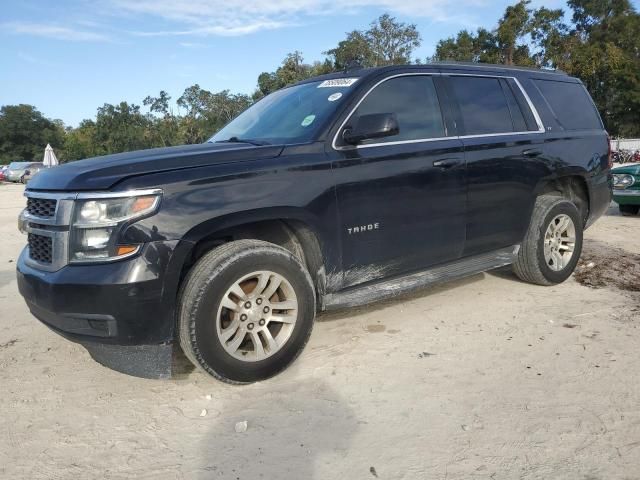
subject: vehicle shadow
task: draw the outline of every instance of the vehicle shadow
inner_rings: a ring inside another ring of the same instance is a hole
[[[513,271],[512,266],[508,265],[503,267],[486,272],[489,275],[497,277],[502,279],[514,281],[521,283],[528,283],[521,281]]]
[[[185,380],[197,369],[188,359],[181,348],[179,340],[176,338],[174,341],[172,355],[171,376],[172,380]]]
[[[399,295],[396,297],[376,302],[360,307],[355,307],[326,312],[319,313],[316,319],[319,322],[325,322],[345,319],[357,315],[364,314],[392,306],[403,304],[410,301],[463,287],[483,280],[485,277],[485,273],[479,273],[468,277],[453,281],[427,286],[414,291]]]
[[[295,365],[289,371],[273,380],[238,388],[238,394],[216,405],[215,409],[221,412],[215,424],[204,436],[200,448],[203,464],[195,478],[202,479],[222,478],[227,479],[312,479],[328,478],[317,472],[318,465],[331,465],[331,471],[337,474],[332,478],[343,478],[340,474],[340,464],[348,455],[350,443],[358,427],[358,420],[345,401],[321,378],[301,378],[295,374]]]

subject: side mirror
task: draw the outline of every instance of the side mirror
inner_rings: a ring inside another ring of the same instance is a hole
[[[345,129],[343,133],[343,138],[345,142],[352,145],[356,145],[365,140],[371,139],[382,138],[397,135],[399,132],[399,127],[396,115],[393,113],[374,114],[364,115],[357,118],[352,128]]]
[[[31,175],[31,171],[29,170],[25,170],[24,175]]]

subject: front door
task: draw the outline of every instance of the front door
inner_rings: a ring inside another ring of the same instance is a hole
[[[399,134],[390,137],[365,141],[356,147],[349,146],[340,140],[340,131],[332,149],[342,242],[343,286],[349,286],[421,269],[460,258],[464,248],[466,217],[466,185],[464,157],[461,140],[447,136],[448,130],[440,108],[439,97],[433,75],[409,75],[395,76],[380,83],[366,95],[344,125],[343,130],[350,127],[359,116],[378,113],[395,113],[399,123]]]

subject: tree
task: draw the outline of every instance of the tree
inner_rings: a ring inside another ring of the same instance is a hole
[[[553,10],[542,7],[533,11],[529,21],[528,32],[530,36],[531,42],[535,48],[532,54],[532,58],[536,66],[546,68],[553,68],[556,59],[566,51],[566,39],[570,28],[564,22],[564,12],[560,9]]]
[[[554,64],[571,74],[580,77],[590,92],[610,133],[622,136],[640,136],[640,34],[640,16],[628,0],[570,0],[568,3],[573,12],[573,29],[565,36],[563,46],[553,53]]]
[[[297,82],[311,77],[321,75],[333,71],[331,61],[317,62],[310,64],[305,63],[301,52],[296,51],[287,55],[278,69],[273,72],[264,72],[259,75],[258,80],[258,89],[253,98],[256,100],[274,91]]]
[[[530,25],[531,12],[527,7],[530,2],[529,0],[521,0],[514,5],[507,7],[503,16],[500,20],[495,31],[495,37],[497,44],[497,48],[500,53],[500,62],[509,65],[524,65],[529,64],[531,59],[529,54],[529,50],[527,44],[517,44],[525,35],[529,33]]]
[[[91,120],[83,120],[77,128],[68,128],[66,132],[64,146],[65,155],[67,161],[72,161],[102,155],[109,152],[98,149],[96,137],[96,123]]]
[[[170,105],[171,98],[166,91],[160,91],[159,96],[155,97],[147,96],[143,101],[143,105],[148,106],[150,111],[147,117],[150,123],[152,141],[154,145],[163,146],[170,146],[182,143],[179,130],[179,119],[174,115]]]
[[[531,0],[520,0],[515,4],[507,7],[494,30],[490,31],[480,27],[475,35],[465,30],[459,32],[456,36],[439,42],[436,48],[435,60],[449,60],[494,63],[509,65],[551,67],[550,58],[557,51],[562,49],[562,45],[567,29],[562,20],[564,14],[561,9],[551,10],[544,7],[534,10],[528,8]]]
[[[333,65],[336,70],[342,70],[354,62],[366,67],[373,67],[397,64],[406,64],[411,63],[411,57],[415,48],[419,47],[421,43],[421,37],[415,24],[407,24],[400,22],[388,14],[384,14],[370,24],[370,28],[366,32],[355,30],[347,34],[347,38],[339,43],[337,47],[324,53],[333,59]]]
[[[117,105],[105,104],[98,109],[95,126],[96,126],[95,136],[96,148],[107,153],[116,153],[154,147],[149,130],[149,119],[141,113],[138,105],[121,102]]]
[[[472,62],[495,63],[499,63],[499,52],[495,35],[486,29],[480,28],[475,35],[467,30],[460,31],[455,38],[451,38],[440,41],[437,45],[435,56],[428,60],[435,61],[449,61]]]
[[[229,90],[224,90],[215,94],[203,89],[197,84],[186,89],[181,97],[177,99],[177,104],[186,110],[186,115],[180,119],[180,127],[183,143],[200,143],[204,141],[247,108],[253,102],[248,95],[238,94],[231,94]]]
[[[572,25],[565,24],[562,10],[551,10],[544,7],[533,10],[528,8],[529,0],[522,0],[506,9],[496,28],[491,33],[481,29],[476,36],[462,30],[456,37],[440,41],[436,49],[435,59],[477,61],[561,69],[581,79],[591,94],[610,133],[625,136],[640,136],[640,34],[640,17],[628,0],[569,0],[568,4],[572,11]]]
[[[5,105],[0,110],[0,162],[5,163],[13,161],[40,161],[44,153],[44,150],[48,142],[55,149],[59,149],[63,146],[64,138],[64,128],[60,120],[53,121],[44,117],[34,106],[23,104],[18,105]]]
[[[324,53],[333,58],[333,67],[338,71],[346,69],[349,65],[353,63],[368,67],[374,63],[373,59],[374,55],[368,38],[365,32],[355,30],[347,33],[347,38],[339,42],[337,47]]]
[[[274,71],[261,73],[257,80],[257,89],[253,95],[235,94],[228,90],[213,93],[196,85],[188,87],[178,99],[176,112],[172,108],[172,100],[167,92],[161,90],[157,96],[147,96],[141,103],[149,109],[143,114],[138,105],[122,102],[116,105],[107,104],[99,108],[95,120],[83,120],[77,128],[65,128],[62,121],[47,119],[31,105],[5,105],[0,110],[0,163],[18,160],[39,160],[47,143],[51,144],[62,161],[144,148],[202,142],[261,97],[293,83],[315,76],[346,68],[354,61],[365,67],[369,67],[411,62],[414,50],[420,45],[420,35],[415,25],[402,23],[386,13],[372,22],[367,30],[353,30],[333,49],[327,51],[325,60],[307,63],[299,51],[288,54]],[[569,23],[561,9],[531,8],[529,0],[521,0],[506,8],[494,29],[479,28],[475,31],[462,30],[454,36],[438,42],[433,60],[450,60],[559,68],[581,79],[591,94],[610,133],[621,136],[640,136],[640,16],[628,0],[568,0],[572,16]]]
[[[366,33],[366,37],[369,41],[373,55],[373,66],[382,66],[387,65],[411,63],[411,56],[414,49],[419,47],[421,43],[421,37],[415,24],[406,25],[408,24],[398,22],[387,13],[379,17],[377,21],[371,23],[370,29]]]
[[[203,142],[207,134],[204,127],[204,113],[211,93],[203,89],[197,84],[187,88],[177,101],[177,105],[186,110],[186,114],[182,119],[180,127],[182,137],[185,143],[191,144]]]

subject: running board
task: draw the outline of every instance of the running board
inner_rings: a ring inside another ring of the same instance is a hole
[[[323,310],[335,310],[352,307],[360,306],[392,298],[431,285],[447,282],[512,264],[521,246],[517,245],[483,254],[469,257],[419,272],[387,280],[378,281],[361,286],[352,287],[340,292],[328,294],[324,297]]]

